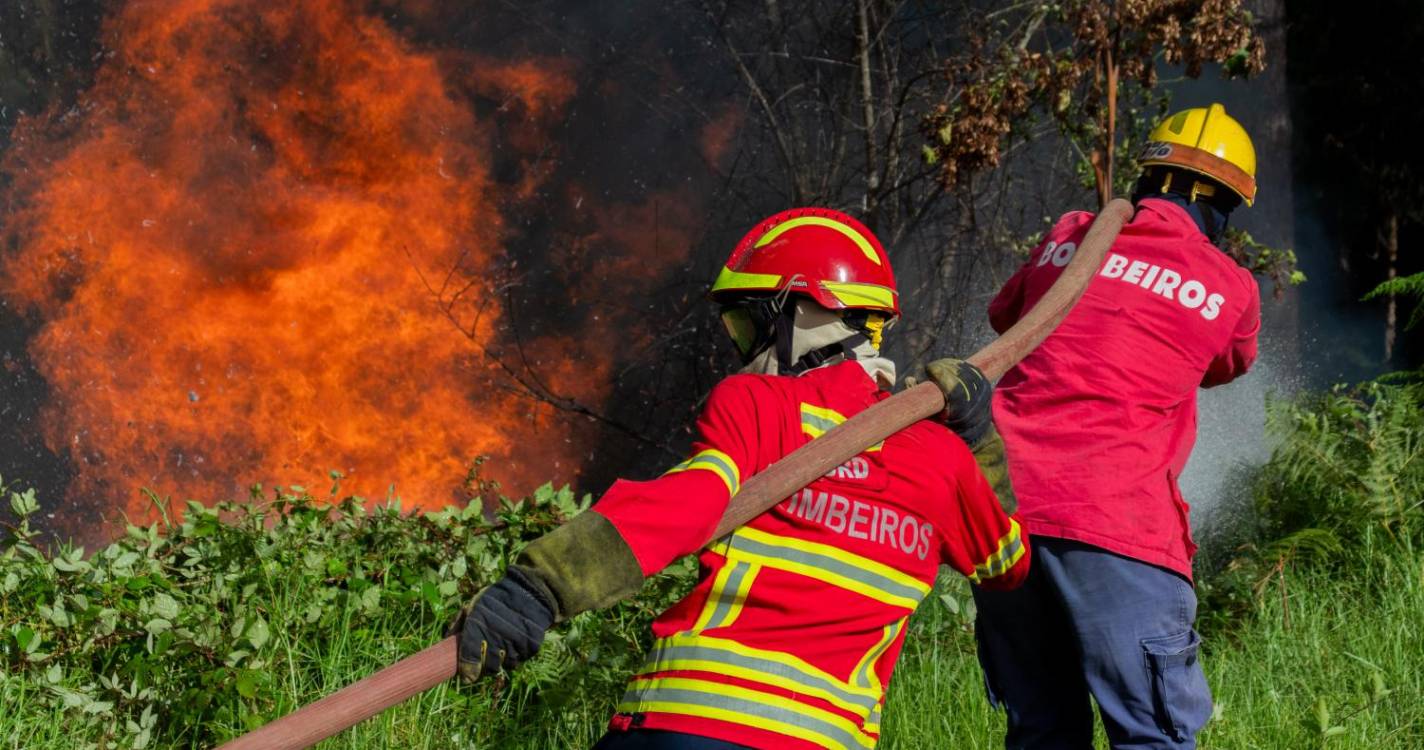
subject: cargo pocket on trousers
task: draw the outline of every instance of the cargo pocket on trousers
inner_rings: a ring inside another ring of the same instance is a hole
[[[1141,643],[1151,684],[1154,713],[1158,727],[1174,741],[1180,741],[1196,735],[1210,717],[1212,710],[1211,694],[1198,658],[1200,639],[1194,628],[1179,634],[1142,639]]]

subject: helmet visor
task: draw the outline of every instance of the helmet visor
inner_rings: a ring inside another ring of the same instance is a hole
[[[731,306],[722,308],[721,319],[724,327],[739,353],[744,360],[751,357],[758,344],[761,337],[759,327],[753,317],[751,310],[744,306]]]

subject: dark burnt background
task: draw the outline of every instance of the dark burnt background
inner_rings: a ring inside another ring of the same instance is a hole
[[[499,277],[507,321],[498,350],[525,377],[529,408],[555,409],[581,446],[576,466],[520,467],[507,484],[524,490],[545,478],[597,493],[617,476],[649,477],[684,449],[700,398],[733,364],[703,293],[730,246],[752,220],[788,206],[788,190],[777,177],[772,141],[724,47],[718,24],[747,30],[759,9],[736,3],[415,2],[352,2],[353,11],[379,17],[419,49],[475,52],[493,59],[561,61],[578,85],[559,124],[533,137],[501,101],[475,89],[464,93],[470,109],[499,133],[490,157],[496,177],[514,181],[525,167],[531,137],[547,140],[554,154],[540,198],[502,207],[511,231]],[[1268,47],[1268,70],[1252,82],[1226,82],[1213,75],[1173,84],[1175,108],[1222,100],[1255,136],[1260,153],[1261,201],[1235,221],[1267,243],[1295,248],[1311,281],[1268,308],[1263,371],[1224,396],[1204,400],[1202,457],[1192,461],[1206,495],[1232,493],[1213,479],[1246,441],[1262,452],[1259,426],[1239,429],[1241,408],[1256,412],[1263,393],[1364,377],[1422,362],[1421,331],[1400,332],[1391,359],[1384,359],[1386,303],[1357,301],[1393,269],[1400,275],[1423,270],[1424,199],[1415,178],[1424,173],[1416,135],[1424,129],[1424,85],[1415,73],[1418,39],[1424,36],[1424,6],[1405,0],[1382,3],[1371,13],[1340,13],[1323,0],[1254,3]],[[106,51],[102,20],[124,5],[120,0],[12,0],[0,7],[0,150],[22,117],[62,116],[80,104]],[[944,282],[932,255],[948,246],[973,247],[983,236],[931,219],[903,232],[892,249],[906,306],[906,322],[892,339],[891,355],[911,366],[933,356],[965,353],[989,337],[982,306],[1015,260],[967,252],[954,268],[952,304],[922,311],[915,293]],[[110,510],[101,498],[64,498],[76,468],[41,438],[40,409],[54,395],[29,356],[29,344],[45,321],[0,301],[0,476],[36,486],[62,534],[86,536]],[[1047,216],[1091,205],[1091,195],[1068,177],[1052,143],[1029,149],[977,189],[996,194],[997,229],[1035,231]],[[560,384],[540,381],[541,363],[520,359],[519,343],[604,318],[620,321],[603,329],[614,389],[596,404],[567,398]],[[627,279],[606,279],[613,295],[598,294],[601,278],[627,250],[608,238],[579,197],[600,210],[637,205],[649,252],[679,254],[675,265],[630,287]],[[954,44],[959,37],[951,16],[929,14],[906,21],[921,27],[925,43]],[[838,186],[810,198],[857,214],[853,188]],[[796,52],[837,57],[836,34],[829,32]],[[282,482],[289,478],[244,476],[232,466],[234,495],[253,481]],[[1391,261],[1381,227],[1397,222],[1396,257]],[[845,20],[832,9],[824,14],[831,29]],[[0,194],[13,177],[0,171]]]

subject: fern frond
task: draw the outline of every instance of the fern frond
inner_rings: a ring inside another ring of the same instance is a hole
[[[1362,302],[1385,296],[1404,296],[1413,297],[1418,301],[1414,307],[1405,326],[1407,331],[1424,319],[1424,272],[1385,281],[1377,286],[1362,298]]]
[[[1268,558],[1289,562],[1307,559],[1328,559],[1336,557],[1344,551],[1344,544],[1334,532],[1320,528],[1306,528],[1294,532],[1268,545],[1265,549],[1265,553]]]
[[[1410,536],[1424,532],[1424,512],[1418,500],[1424,496],[1424,383],[1416,382],[1375,382],[1268,404],[1268,430],[1277,443],[1270,461],[1262,470],[1256,492],[1258,507],[1268,537],[1281,540],[1271,554],[1329,555],[1333,546],[1316,544],[1307,552],[1292,545],[1322,541],[1312,536],[1293,538],[1299,532],[1326,529],[1348,547],[1366,535],[1369,527],[1381,527]]]

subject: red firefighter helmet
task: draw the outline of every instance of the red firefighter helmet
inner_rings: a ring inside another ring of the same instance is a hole
[[[780,212],[759,223],[739,242],[713,284],[708,296],[722,305],[721,320],[744,362],[749,362],[774,345],[781,371],[792,374],[817,365],[839,347],[846,352],[844,341],[807,354],[798,361],[792,362],[792,345],[795,305],[785,304],[791,292],[805,295],[826,309],[840,312],[842,319],[875,347],[880,348],[882,331],[899,315],[898,293],[886,253],[876,237],[863,224],[843,213],[825,208],[801,208]]]
[[[737,245],[709,291],[713,301],[725,303],[741,297],[789,292],[804,294],[830,310],[865,310],[900,316],[897,287],[885,250],[870,229],[843,212],[822,208],[797,208],[778,213],[757,224]]]

